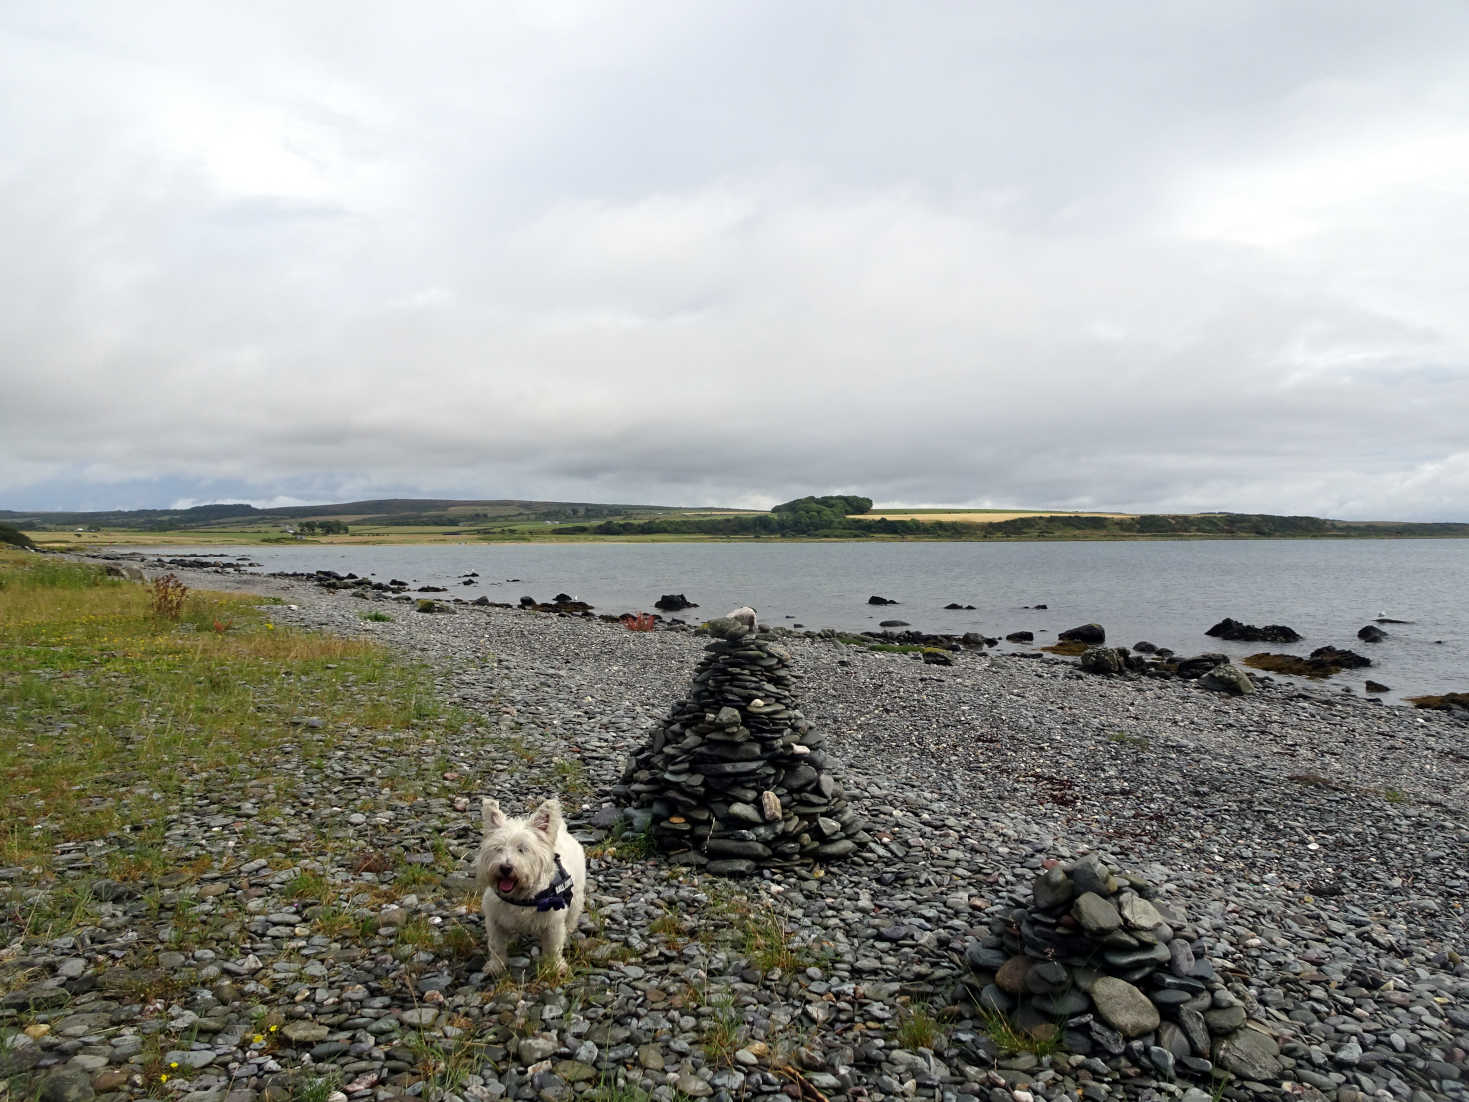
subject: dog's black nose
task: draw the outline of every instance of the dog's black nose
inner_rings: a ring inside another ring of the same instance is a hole
[[[498,871],[501,877],[507,878],[512,874],[513,870],[512,866],[508,864],[503,864],[499,867]]]

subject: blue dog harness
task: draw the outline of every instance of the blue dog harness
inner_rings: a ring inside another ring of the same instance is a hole
[[[529,907],[533,906],[539,912],[544,912],[564,909],[569,906],[573,893],[573,881],[562,865],[559,854],[554,854],[555,873],[549,885],[530,900],[520,900],[501,898],[503,902],[516,906]]]

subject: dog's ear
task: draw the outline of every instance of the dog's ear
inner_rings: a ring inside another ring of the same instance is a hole
[[[485,832],[488,833],[504,825],[506,821],[506,817],[502,811],[497,800],[492,798],[482,798],[482,818]]]
[[[561,807],[558,798],[552,797],[543,802],[531,815],[530,824],[532,828],[542,833],[554,843],[559,831],[562,819]]]

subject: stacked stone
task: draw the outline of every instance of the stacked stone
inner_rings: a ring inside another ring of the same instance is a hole
[[[659,849],[720,875],[751,875],[763,867],[790,867],[845,858],[870,840],[827,766],[823,736],[803,717],[791,694],[790,654],[772,635],[752,632],[743,624],[722,617],[708,625],[715,638],[697,669],[689,697],[677,702],[644,744],[630,756],[622,781],[613,792],[635,821],[650,821],[651,836]]]
[[[1270,1079],[1279,1073],[1278,1046],[1261,1024],[1249,1022],[1246,1004],[1228,990],[1208,960],[1197,954],[1198,942],[1182,915],[1151,899],[1152,887],[1139,875],[1114,873],[1093,854],[1066,866],[1055,865],[1035,878],[1032,904],[992,923],[990,936],[969,945],[965,957],[976,975],[980,1007],[1003,1015],[1016,1031],[1055,1036],[1068,1051],[1107,1059],[1130,1058],[1136,1066],[1170,1080],[1181,1072],[1207,1077],[1216,1065],[1247,1079]]]

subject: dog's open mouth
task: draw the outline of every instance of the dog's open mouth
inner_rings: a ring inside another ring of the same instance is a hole
[[[503,897],[510,897],[515,891],[518,885],[517,881],[514,877],[506,876],[498,878],[495,885],[497,893]]]

